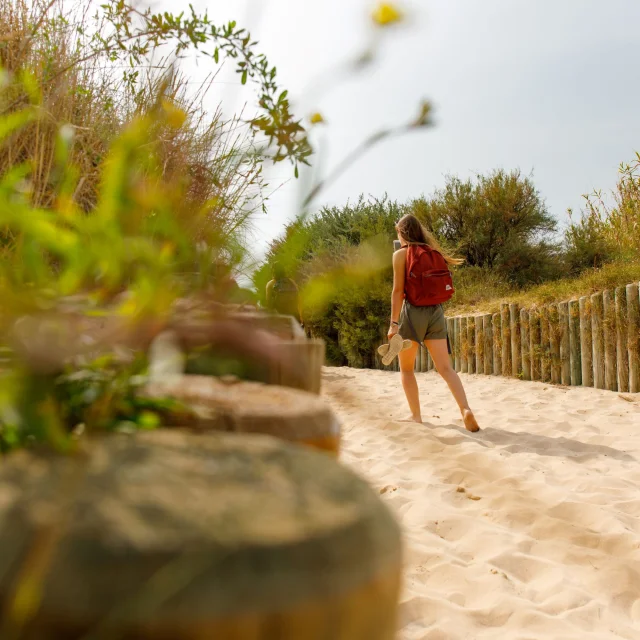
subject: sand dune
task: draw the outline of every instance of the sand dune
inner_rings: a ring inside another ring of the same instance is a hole
[[[398,516],[404,528],[407,551],[405,587],[401,602],[399,640],[465,640],[492,638],[508,640],[640,638],[640,397],[580,388],[568,388],[482,376],[463,376],[468,395],[483,430],[477,434],[466,433],[445,384],[436,373],[418,374],[425,425],[396,422],[407,413],[398,373],[341,368],[325,370],[324,393],[342,418],[344,429],[343,461],[369,479]]]

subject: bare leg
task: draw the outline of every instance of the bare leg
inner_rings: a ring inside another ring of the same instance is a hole
[[[409,420],[419,423],[422,423],[419,395],[418,387],[414,371],[415,361],[419,344],[412,342],[410,348],[402,352],[398,355],[402,384],[409,406],[411,413]]]
[[[439,373],[448,385],[460,409],[466,429],[472,432],[478,431],[479,427],[471,410],[461,381],[457,373],[451,365],[451,360],[448,352],[446,339],[428,340],[424,342],[430,353],[436,368]]]

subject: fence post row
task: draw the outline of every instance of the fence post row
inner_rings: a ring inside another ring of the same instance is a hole
[[[452,365],[457,372],[519,377],[525,380],[548,382],[565,385],[591,387],[621,392],[640,393],[640,287],[637,282],[564,302],[521,310],[516,303],[501,303],[500,313],[449,317],[446,322],[451,348]],[[420,351],[416,358],[415,372],[433,371],[434,366],[430,354]],[[370,363],[376,368],[384,368],[376,352]],[[391,368],[398,371],[397,358]],[[381,341],[386,342],[386,336],[381,332]]]

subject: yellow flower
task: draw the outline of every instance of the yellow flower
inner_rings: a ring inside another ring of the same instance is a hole
[[[394,4],[388,3],[379,3],[374,11],[372,15],[372,19],[378,26],[385,27],[400,21],[403,19],[403,14]]]
[[[186,113],[169,100],[163,99],[161,104],[167,123],[171,128],[178,129],[183,125],[187,117]]]
[[[317,112],[311,115],[310,120],[311,124],[318,124],[323,123],[325,122],[324,118],[321,113]]]

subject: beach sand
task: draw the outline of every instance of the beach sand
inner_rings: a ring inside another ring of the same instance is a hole
[[[461,376],[482,430],[476,434],[465,432],[456,406],[444,382],[435,372],[418,374],[425,425],[397,422],[408,413],[398,373],[328,367],[324,374],[324,394],[343,421],[343,462],[368,479],[399,518],[405,535],[405,587],[401,598],[398,640],[471,640],[489,638],[507,640],[640,638],[640,396],[482,376]]]

